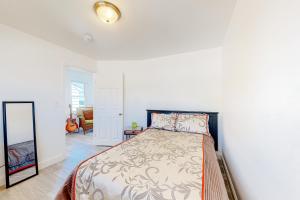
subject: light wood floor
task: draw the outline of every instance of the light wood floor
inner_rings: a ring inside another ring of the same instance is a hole
[[[105,150],[108,147],[104,147],[96,146],[92,145],[92,138],[91,134],[85,135],[85,136],[81,134],[67,135],[66,139],[67,147],[67,158],[61,162],[44,169],[40,170],[39,175],[35,177],[8,189],[4,189],[0,190],[0,200],[53,200],[58,191],[63,184],[67,177],[79,162],[93,155],[98,152]]]

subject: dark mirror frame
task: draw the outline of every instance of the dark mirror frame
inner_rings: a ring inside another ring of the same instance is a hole
[[[6,184],[6,189],[31,178],[37,175],[38,175],[38,160],[37,153],[36,134],[35,114],[35,106],[34,101],[3,101],[2,104],[3,118],[4,142],[4,146],[5,164]],[[9,175],[8,158],[8,154],[7,143],[8,145],[7,136],[7,126],[6,109],[6,105],[9,104],[32,104],[32,115],[33,131],[34,149],[36,165],[36,174],[29,176],[22,180],[12,184],[10,184],[9,179]]]

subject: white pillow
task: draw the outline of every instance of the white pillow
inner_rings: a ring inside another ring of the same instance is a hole
[[[151,120],[152,118],[151,127],[152,128],[154,128],[168,130],[173,131],[175,130],[175,126],[177,115],[173,113],[169,114],[165,114],[153,113],[150,115],[152,115]]]
[[[206,114],[179,114],[176,121],[175,129],[176,131],[189,132],[194,133],[205,134],[209,135],[209,124],[208,126],[209,116]]]

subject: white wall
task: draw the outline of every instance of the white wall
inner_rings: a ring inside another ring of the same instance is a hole
[[[13,104],[9,103],[10,104],[6,104],[6,119],[7,139],[7,145],[12,145],[33,140],[34,136],[33,122],[32,105],[31,103],[27,103],[21,104],[22,103],[15,104],[17,103]]]
[[[95,72],[96,70],[96,62],[86,57],[73,53],[70,51],[47,42],[10,28],[6,26],[0,25],[0,101],[9,100],[19,101],[32,100],[36,102],[36,119],[38,158],[42,168],[54,162],[64,158],[64,149],[65,145],[64,134],[64,127],[65,123],[64,108],[65,104],[64,97],[64,66],[72,66]],[[1,135],[0,140],[0,164],[3,164],[3,138]],[[0,178],[4,176],[4,168],[1,168]],[[2,133],[3,127],[2,120],[0,120],[0,129]]]
[[[100,77],[109,72],[115,71],[124,73],[125,117],[125,128],[130,126],[132,121],[136,121],[142,126],[146,127],[146,109],[166,109],[187,110],[220,111],[221,103],[221,88],[222,48],[203,50],[197,52],[182,54],[154,59],[149,60],[137,61],[109,62],[98,62]]]
[[[90,72],[76,69],[68,67],[68,68],[65,69],[65,93],[66,105],[72,104],[71,91],[71,85],[72,81],[76,81],[79,82],[84,83],[85,87],[84,89],[85,95],[85,105],[88,106],[93,106],[94,102],[94,74]],[[70,112],[69,108],[66,106],[66,115],[68,116]]]
[[[248,1],[238,0],[225,42],[224,49],[224,117],[224,152],[234,178],[239,193],[243,200],[266,200],[287,199],[292,200],[299,199],[300,192],[299,188],[300,182],[300,175],[299,170],[300,162],[300,137],[299,133],[300,111],[300,33],[300,0],[278,0],[274,1],[264,0],[254,0]]]

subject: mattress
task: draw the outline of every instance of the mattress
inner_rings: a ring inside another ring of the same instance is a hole
[[[140,200],[224,200],[229,200],[222,176],[217,160],[212,138],[207,135],[167,131],[155,129],[148,129],[132,139],[117,145],[90,158],[78,165],[66,182],[56,197],[57,200],[127,200],[131,199]]]

